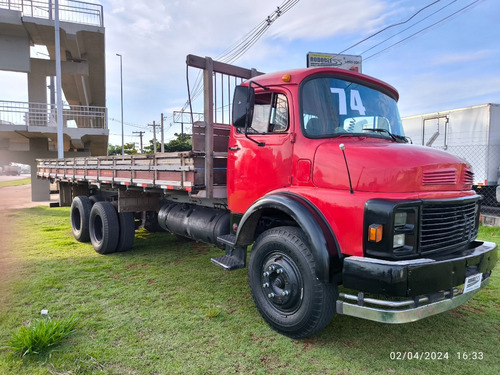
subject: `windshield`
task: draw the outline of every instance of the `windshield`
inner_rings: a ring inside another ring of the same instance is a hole
[[[301,93],[302,128],[305,135],[311,138],[322,138],[333,137],[345,134],[391,138],[405,141],[403,129],[396,102],[393,98],[381,92],[361,84],[330,77],[322,77],[309,80],[303,85]]]

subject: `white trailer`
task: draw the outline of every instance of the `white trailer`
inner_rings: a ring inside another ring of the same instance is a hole
[[[500,104],[492,104],[487,104],[406,117],[402,119],[406,135],[416,144],[440,149],[465,159],[472,167],[474,174],[474,188],[486,197],[484,204],[488,205],[493,204],[492,199],[500,202],[499,174],[500,160]]]

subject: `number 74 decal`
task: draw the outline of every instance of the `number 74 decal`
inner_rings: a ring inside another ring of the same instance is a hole
[[[365,115],[366,110],[362,102],[359,91],[352,89],[350,92],[350,107],[351,111],[358,111],[360,115]],[[346,93],[344,89],[338,88],[330,88],[332,94],[338,94],[339,98],[339,115],[347,115],[347,102]]]

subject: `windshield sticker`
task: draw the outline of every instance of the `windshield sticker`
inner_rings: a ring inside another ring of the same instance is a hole
[[[358,90],[351,89],[350,92],[350,107],[351,111],[358,111],[360,115],[365,115],[366,110],[362,102],[360,94]],[[332,94],[337,94],[339,97],[339,115],[347,115],[347,102],[345,90],[340,88],[330,88]]]
[[[355,89],[351,90],[350,101],[351,110],[355,110],[359,112],[360,115],[365,115],[366,110],[362,102],[359,91]]]

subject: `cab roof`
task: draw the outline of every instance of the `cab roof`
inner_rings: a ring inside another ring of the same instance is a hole
[[[298,85],[307,78],[316,75],[330,75],[349,80],[354,80],[368,85],[369,86],[374,86],[390,95],[392,97],[397,101],[399,98],[399,93],[394,87],[382,81],[370,76],[353,71],[344,69],[324,67],[317,67],[313,68],[303,68],[265,74],[257,76],[243,83],[247,85],[250,80],[264,86],[277,86]],[[286,75],[290,75],[290,80],[285,82],[282,78]]]

